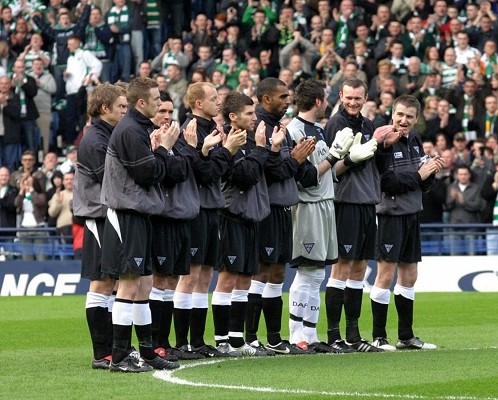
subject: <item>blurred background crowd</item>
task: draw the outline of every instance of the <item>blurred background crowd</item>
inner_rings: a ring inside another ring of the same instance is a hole
[[[498,2],[458,0],[248,0],[242,1],[203,0],[2,0],[0,13],[0,227],[55,226],[60,232],[71,234],[71,216],[72,180],[77,158],[77,146],[89,121],[86,115],[87,92],[102,82],[127,82],[132,76],[148,76],[157,80],[161,90],[168,91],[174,102],[174,118],[182,124],[189,109],[184,99],[189,83],[208,80],[215,85],[221,98],[234,89],[254,98],[260,80],[270,76],[281,78],[292,92],[303,79],[316,78],[327,82],[328,117],[340,107],[339,93],[342,81],[350,77],[358,77],[369,85],[368,99],[361,113],[379,126],[390,123],[393,100],[400,94],[412,94],[422,103],[422,112],[416,128],[424,141],[424,151],[429,157],[439,153],[446,161],[446,168],[437,175],[437,181],[432,190],[424,195],[423,223],[498,223],[498,175],[496,166],[498,161]],[[36,199],[26,215],[24,196],[34,192]],[[297,112],[292,102],[282,122],[287,123]]]

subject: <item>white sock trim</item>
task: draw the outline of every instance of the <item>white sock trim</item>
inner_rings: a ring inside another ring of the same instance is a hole
[[[266,285],[265,284],[265,283],[255,280],[251,280],[251,285],[249,289],[249,293],[251,294],[262,295],[263,292]]]
[[[86,301],[85,308],[96,308],[94,307],[108,308],[108,304],[109,298],[110,296],[103,294],[95,292],[88,292],[86,296]]]
[[[414,287],[407,287],[396,284],[394,288],[393,293],[396,295],[401,295],[404,297],[413,301],[415,300],[415,292]]]
[[[194,292],[192,295],[192,308],[194,308],[203,309],[201,308],[207,309],[208,307],[208,294],[206,293],[202,293]]]
[[[236,290],[234,289],[231,294],[231,302],[248,302],[248,290]]]
[[[174,304],[174,308],[181,309],[192,309],[193,307],[192,294],[190,293],[186,293],[175,291],[175,293],[173,297]]]
[[[346,287],[353,289],[363,289],[364,285],[363,286],[363,281],[359,281],[348,279],[346,282]]]
[[[374,301],[381,304],[388,305],[390,302],[390,294],[391,294],[389,289],[386,289],[380,288],[375,285],[371,287],[370,294],[370,299]]]
[[[152,287],[151,291],[149,295],[149,300],[159,301],[163,302],[164,300],[164,290],[153,287]]]
[[[336,280],[338,279],[329,278],[326,286],[329,287],[338,288],[336,289],[344,290],[346,287],[346,281]]]
[[[148,301],[147,303],[133,303],[132,316],[134,325],[140,325],[138,326],[148,325],[152,323],[151,313]]]
[[[282,293],[283,283],[279,284],[270,283],[266,283],[262,294],[262,298],[277,298],[282,296]]]
[[[173,301],[175,290],[167,289],[165,289],[163,293],[163,301],[166,302],[173,302]]]
[[[231,305],[231,293],[219,292],[214,291],[212,297],[212,305],[228,306]]]

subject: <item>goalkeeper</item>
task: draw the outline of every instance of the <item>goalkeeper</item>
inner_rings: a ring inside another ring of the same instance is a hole
[[[344,128],[350,128],[356,136],[348,154],[334,166],[338,181],[335,186],[335,203],[338,252],[338,261],[333,265],[327,287],[325,299],[328,325],[328,344],[345,352],[378,352],[383,350],[373,346],[361,337],[358,325],[361,309],[363,289],[363,281],[369,259],[375,260],[376,238],[376,213],[375,206],[380,200],[380,180],[374,156],[377,146],[389,146],[400,138],[392,125],[381,127],[374,131],[373,122],[363,117],[360,112],[367,99],[367,85],[362,81],[353,77],[343,82],[340,92],[341,106],[339,110],[328,122],[325,128],[326,143],[331,147],[338,134],[343,132]],[[346,319],[346,341],[342,339],[339,327],[343,306]]]

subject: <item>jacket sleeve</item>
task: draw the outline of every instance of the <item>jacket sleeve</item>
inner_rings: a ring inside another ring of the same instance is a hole
[[[264,165],[268,157],[268,149],[261,147],[255,147],[248,155],[234,162],[233,166],[228,173],[226,179],[243,190],[246,190],[255,185],[261,180],[261,174],[262,174]]]
[[[162,183],[166,186],[172,186],[178,183],[184,182],[188,179],[189,173],[189,169],[188,162],[187,158],[177,153],[174,155],[169,155],[166,160],[165,169],[166,167],[166,172],[165,177]]]
[[[130,175],[139,186],[146,187],[161,183],[164,179],[166,172],[166,161],[169,156],[167,151],[164,147],[160,147],[154,152],[150,152],[150,143],[146,136],[131,129],[126,135],[126,139],[124,139],[119,154],[123,154],[121,161],[123,165],[127,170]]]
[[[313,187],[318,185],[318,171],[315,165],[313,165],[310,161],[306,160],[303,164],[299,166],[297,174],[295,176],[295,180],[300,183],[301,186],[305,188]]]
[[[194,169],[197,181],[201,184],[209,184],[217,180],[226,174],[233,164],[233,157],[227,149],[223,147],[217,147],[209,152],[208,158],[201,156],[194,164]]]
[[[268,184],[285,180],[294,177],[298,171],[299,165],[297,161],[293,157],[282,158],[279,153],[271,152],[266,165],[265,169],[265,173],[267,180]]]
[[[7,192],[4,197],[0,199],[0,208],[1,208],[8,212],[14,213],[16,210],[15,200],[18,194],[18,190],[15,188],[11,188],[7,190]]]

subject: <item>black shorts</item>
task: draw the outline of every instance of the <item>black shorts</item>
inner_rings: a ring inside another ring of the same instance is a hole
[[[151,224],[148,216],[141,215],[120,210],[116,210],[108,209],[107,215],[104,228],[102,246],[102,272],[112,275],[132,274],[146,276],[152,274],[151,253]]]
[[[258,235],[258,223],[252,222],[242,222],[233,220],[222,215],[220,219],[220,252],[221,256],[217,268],[219,270],[224,268],[228,271],[251,276],[257,274],[258,270],[258,249],[257,245]]]
[[[102,272],[101,268],[102,252],[102,244],[105,222],[105,218],[99,218],[97,219],[87,219],[84,223],[84,236],[81,262],[81,277],[92,280],[102,280],[107,274]],[[113,278],[117,278],[115,275]]]
[[[198,216],[194,219],[188,221],[191,235],[191,264],[198,265],[205,265],[214,267],[217,263],[219,258],[219,217],[217,209],[207,209],[201,208]]]
[[[399,216],[382,215],[378,215],[377,257],[378,260],[383,260],[393,262],[415,263],[421,261],[421,249],[420,226],[418,213]]]
[[[283,264],[291,262],[292,258],[293,242],[292,216],[290,207],[271,206],[271,210],[270,215],[261,222],[259,226],[260,235],[259,236],[259,253],[260,261],[265,264],[274,264],[278,263]]]
[[[152,247],[151,252],[154,271],[162,274],[173,275],[188,275],[190,270],[191,253],[190,232],[188,221],[175,219],[170,219],[157,216],[151,217],[152,227]]]
[[[376,232],[377,230],[375,205],[354,204],[346,203],[335,203],[339,257],[346,260],[374,260],[376,255],[375,249],[376,247]]]

